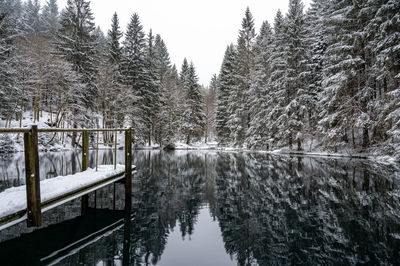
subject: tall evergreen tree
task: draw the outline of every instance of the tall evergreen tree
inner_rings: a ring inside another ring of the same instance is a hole
[[[147,72],[147,84],[148,88],[145,96],[148,108],[148,112],[146,115],[148,118],[148,142],[151,146],[151,141],[155,134],[155,129],[158,122],[158,118],[160,113],[161,107],[160,97],[161,92],[160,87],[161,79],[160,75],[159,66],[157,63],[155,44],[154,36],[151,29],[150,31],[147,40],[146,68]]]
[[[57,32],[58,27],[59,13],[58,9],[57,0],[48,0],[44,6],[43,9],[41,16],[42,30],[46,35],[50,37],[54,36]]]
[[[186,80],[184,84],[186,95],[185,110],[183,114],[183,119],[182,132],[186,139],[186,143],[190,144],[191,140],[194,138],[198,140],[204,135],[205,119],[205,115],[203,109],[204,103],[202,95],[200,91],[200,86],[198,83],[198,79],[193,63],[191,63],[187,70],[187,75],[183,75]],[[183,64],[181,75],[183,74],[184,68],[187,65]]]
[[[115,64],[119,64],[121,60],[122,54],[122,49],[120,43],[121,38],[123,34],[120,29],[119,20],[117,13],[115,12],[113,15],[111,23],[111,28],[108,32],[108,44],[109,56],[111,63]]]
[[[268,97],[270,97],[269,80],[271,73],[271,63],[270,58],[271,58],[273,34],[272,29],[269,23],[266,20],[262,25],[258,36],[257,37],[255,47],[255,80],[251,86],[250,97],[250,115],[252,118],[250,121],[250,126],[247,133],[247,142],[250,147],[259,147],[268,148],[267,141],[268,131],[268,127],[266,127],[267,122],[265,119],[271,107],[267,105]]]
[[[236,55],[235,48],[232,43],[226,49],[223,61],[218,79],[219,79],[217,91],[216,110],[216,131],[219,143],[221,144],[225,144],[229,142],[230,130],[228,125],[228,121],[230,114],[228,108],[229,104],[230,104],[229,100],[231,96],[234,92],[235,86],[235,76],[234,71],[235,61]]]
[[[0,4],[0,118],[9,120],[7,116],[10,116],[14,107],[16,95],[18,93],[15,89],[16,81],[17,83],[15,69],[16,59],[14,53],[16,48],[15,43],[16,34],[15,25],[13,19],[13,6],[11,2],[1,1]]]
[[[250,115],[249,109],[250,103],[248,96],[250,91],[250,87],[254,78],[254,45],[256,36],[253,17],[248,7],[245,12],[245,16],[242,21],[242,27],[239,33],[235,65],[236,86],[235,91],[231,96],[230,105],[230,111],[229,125],[231,133],[231,138],[236,146],[240,147],[244,145],[247,128],[249,127]]]
[[[148,139],[149,127],[149,120],[147,116],[150,110],[147,100],[148,81],[148,75],[146,67],[146,43],[145,34],[138,15],[136,13],[132,15],[129,23],[127,29],[123,43],[123,56],[121,70],[124,84],[130,88],[127,94],[127,112],[130,117],[131,124],[135,129],[135,131],[139,140],[144,141]]]
[[[159,88],[158,95],[158,103],[159,109],[156,117],[155,132],[155,138],[157,142],[161,144],[165,141],[170,142],[173,137],[172,125],[174,124],[175,115],[174,113],[177,99],[173,99],[174,91],[177,86],[173,84],[175,79],[171,68],[171,64],[167,48],[163,40],[159,34],[157,34],[154,43],[154,63],[156,67],[154,70],[157,71],[158,83]]]
[[[95,49],[96,47],[94,31],[95,30],[94,19],[90,6],[90,2],[83,0],[68,0],[66,8],[62,12],[60,20],[60,26],[55,43],[57,54],[72,64],[74,70],[78,73],[81,78],[81,82],[85,84],[85,88],[78,93],[72,100],[75,104],[74,106],[81,106],[83,109],[77,109],[73,110],[73,126],[76,127],[81,123],[88,127],[87,121],[93,123],[90,111],[96,111],[95,105],[98,95],[98,89],[95,82],[96,72],[97,74]]]
[[[324,17],[328,14],[326,14],[329,2],[328,0],[314,0],[307,12],[306,17],[308,39],[308,43],[310,52],[309,64],[310,74],[308,78],[308,90],[310,94],[310,98],[308,112],[309,118],[308,116],[309,123],[308,127],[311,133],[310,135],[315,135],[319,113],[320,113],[319,106],[319,96],[322,90],[323,68],[325,64],[325,54],[327,47],[326,34],[326,30],[324,26]]]
[[[327,143],[334,143],[334,148],[345,145],[349,142],[349,138],[348,134],[350,133],[353,148],[357,147],[356,141],[357,127],[362,128],[365,135],[368,135],[368,130],[369,118],[367,113],[368,99],[367,92],[362,89],[366,84],[366,64],[364,52],[365,44],[362,35],[362,31],[364,27],[358,17],[358,12],[362,9],[359,4],[352,1],[343,0],[330,3],[327,16],[325,22],[327,26],[327,35],[328,47],[326,53],[326,60],[323,72],[324,76],[323,83],[324,88],[320,95],[322,111],[320,114],[323,118],[319,121],[325,134]],[[368,138],[364,138],[365,143],[362,146],[367,145]]]
[[[285,22],[280,10],[277,11],[274,22],[274,30],[273,39],[271,45],[271,55],[269,60],[270,62],[271,72],[268,81],[268,88],[269,92],[265,99],[267,108],[264,119],[265,123],[264,127],[269,131],[264,133],[266,140],[265,146],[266,144],[271,148],[278,145],[278,142],[281,140],[278,119],[282,113],[282,108],[281,103],[284,102],[285,94],[282,85],[285,74],[286,63],[285,58],[285,47],[286,43],[285,38]]]
[[[40,10],[41,8],[39,0],[28,0],[24,5],[24,10],[22,20],[22,28],[24,35],[28,36],[29,35],[37,35],[41,32],[43,27],[42,27],[40,15]]]
[[[392,143],[400,143],[400,103],[398,99],[400,99],[400,61],[397,59],[400,58],[400,25],[400,14],[398,11],[400,7],[399,1],[391,0],[368,1],[369,8],[375,11],[374,15],[369,24],[369,32],[374,36],[370,40],[372,48],[372,54],[376,56],[376,60],[373,63],[372,69],[375,73],[376,80],[373,82],[375,101],[376,102],[373,109],[377,111],[374,119],[374,123],[372,128],[374,144],[390,139]]]
[[[301,133],[305,126],[305,118],[308,110],[311,110],[310,103],[310,94],[307,87],[308,69],[308,55],[306,39],[307,37],[305,19],[303,11],[304,6],[300,0],[290,0],[288,13],[285,20],[284,38],[285,42],[284,58],[285,62],[285,73],[282,80],[284,82],[280,84],[283,95],[281,99],[282,112],[280,117],[278,117],[279,129],[281,133],[281,140],[286,141],[290,148],[296,139],[298,151],[302,148],[301,145],[302,138]]]

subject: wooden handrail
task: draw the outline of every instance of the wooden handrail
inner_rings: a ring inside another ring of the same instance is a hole
[[[119,132],[117,131],[125,132],[131,130],[128,128],[95,128],[97,129],[91,128],[86,129],[82,128],[80,129],[74,128],[70,129],[54,128],[42,128],[38,129],[39,134],[40,133],[47,132],[53,133],[58,132],[80,132],[84,131],[89,132]],[[0,128],[0,133],[26,133],[30,132],[30,128]]]
[[[41,226],[42,222],[41,200],[40,191],[40,184],[38,136],[38,132],[82,132],[82,171],[86,170],[89,164],[89,132],[116,132],[115,139],[115,146],[117,143],[117,131],[125,132],[125,208],[127,213],[130,213],[131,207],[131,198],[132,190],[131,186],[132,182],[132,128],[113,128],[81,129],[75,128],[71,129],[47,128],[38,129],[36,125],[32,125],[31,128],[1,128],[0,133],[24,133],[24,144],[26,180],[27,208],[27,227]],[[87,194],[82,197],[81,213],[84,214],[88,208],[88,196]],[[98,153],[96,156],[96,170],[97,172],[98,157]],[[97,144],[99,140],[99,133],[97,136]],[[115,156],[114,168],[115,168],[116,158]],[[98,152],[98,143],[96,149]]]
[[[30,132],[30,128],[0,128],[0,133],[26,133]]]

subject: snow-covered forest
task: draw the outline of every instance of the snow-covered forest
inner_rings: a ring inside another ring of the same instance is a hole
[[[42,7],[37,0],[0,0],[0,117],[7,128],[19,121],[21,127],[26,113],[32,113],[33,123],[48,113],[47,125],[57,127],[132,127],[135,131],[135,142],[139,144],[157,144],[217,140],[220,145],[267,150],[286,148],[309,151],[314,150],[365,152],[393,155],[400,152],[400,2],[396,0],[314,0],[306,11],[301,0],[290,0],[287,14],[277,13],[273,23],[265,21],[257,32],[250,9],[245,11],[237,42],[227,46],[219,74],[214,76],[207,88],[199,84],[194,64],[186,59],[178,68],[170,60],[167,47],[159,34],[144,31],[139,15],[134,12],[126,29],[121,29],[117,13],[110,20],[111,29],[105,35],[95,23],[89,0],[69,0],[65,9],[59,10],[56,0],[50,0]]]
[[[394,153],[399,152],[400,126],[400,2],[396,0],[353,1],[347,0],[314,0],[306,13],[300,0],[291,0],[287,14],[277,13],[272,27],[266,20],[257,35],[250,10],[246,10],[237,42],[227,47],[218,81],[216,120],[216,129],[221,142],[253,148],[274,149],[285,147],[301,150],[308,150],[320,147],[334,151],[347,149],[362,150],[385,146],[385,152]]]
[[[54,127],[106,127],[110,128],[133,127],[137,143],[163,143],[179,139],[189,142],[204,137],[206,122],[205,113],[211,114],[204,105],[205,98],[210,99],[209,91],[200,86],[194,64],[185,59],[180,70],[171,64],[167,48],[160,35],[144,31],[138,14],[133,13],[124,34],[121,29],[117,13],[110,20],[111,29],[105,34],[94,23],[94,15],[91,10],[89,0],[69,0],[65,9],[59,12],[56,0],[50,0],[43,6],[36,0],[22,2],[18,0],[1,0],[0,5],[0,42],[1,46],[0,59],[1,68],[0,85],[0,117],[5,123],[5,127],[10,127],[13,121],[17,120],[21,128],[26,111],[33,113],[32,122],[37,122],[45,113],[49,113],[47,124]]]

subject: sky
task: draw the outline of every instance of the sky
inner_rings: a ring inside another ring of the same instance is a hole
[[[213,74],[218,74],[221,66],[225,50],[228,44],[236,42],[247,5],[253,15],[257,32],[265,19],[272,25],[278,8],[286,15],[289,0],[186,0],[91,0],[91,7],[95,17],[95,21],[105,33],[109,30],[113,13],[117,11],[120,21],[121,30],[124,31],[133,13],[138,13],[142,24],[147,34],[151,27],[154,35],[160,34],[167,46],[172,63],[176,65],[179,70],[185,57],[194,63],[201,84],[208,86]],[[58,0],[59,10],[66,6],[67,0]],[[307,8],[312,0],[302,0]],[[47,0],[41,0],[42,4]]]

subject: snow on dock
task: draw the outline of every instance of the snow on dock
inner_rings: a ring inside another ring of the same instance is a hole
[[[66,176],[62,176],[40,181],[40,187],[41,201],[42,203],[56,198],[79,189],[99,182],[110,177],[119,175],[124,173],[126,166],[117,164],[115,171],[113,165],[100,165],[97,172],[93,169],[89,168],[85,171],[76,173],[76,174]],[[27,206],[26,193],[26,187],[24,184],[23,186],[13,187],[6,190],[0,193],[0,217],[4,217],[11,214],[21,211],[26,210]]]

